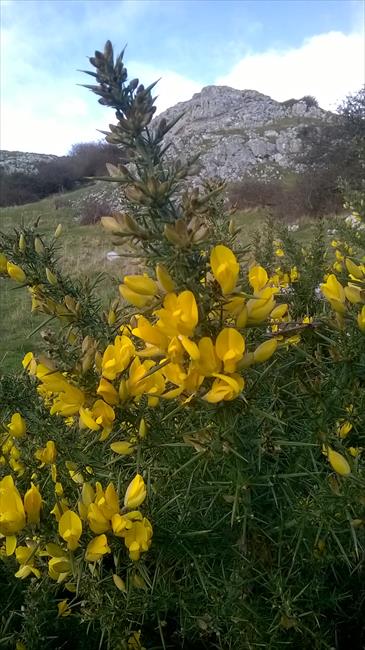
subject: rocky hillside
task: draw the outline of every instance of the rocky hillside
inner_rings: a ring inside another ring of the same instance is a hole
[[[224,86],[207,86],[189,100],[177,104],[155,118],[151,126],[157,126],[162,118],[172,121],[183,113],[181,118],[166,136],[166,143],[171,143],[167,156],[184,158],[200,153],[198,165],[199,171],[203,176],[219,177],[228,181],[237,181],[248,175],[265,180],[280,178],[284,170],[299,170],[297,155],[305,148],[305,127],[320,127],[331,119],[332,114],[321,109],[311,97],[278,102],[265,95],[253,90],[238,90]],[[60,161],[61,167],[54,170],[52,180],[56,180],[68,158],[36,153],[2,151],[0,155],[0,176],[19,172],[31,175],[37,174],[42,163]],[[108,204],[114,209],[121,209],[121,189],[102,182],[96,184],[87,201],[106,209]],[[60,185],[67,190],[67,184],[60,178]],[[19,202],[36,200],[27,196]],[[80,176],[93,175],[92,171]],[[197,178],[191,178],[192,183],[197,182]],[[50,192],[58,192],[52,186]],[[11,200],[3,205],[13,204]]]
[[[59,157],[55,155],[24,152],[2,150],[0,153],[0,171],[2,171],[6,174],[21,173],[32,175],[38,173],[38,166],[42,163],[47,163],[59,158]]]
[[[171,121],[181,113],[185,113],[165,139],[172,143],[169,155],[186,156],[201,152],[200,164],[207,175],[233,180],[241,178],[246,172],[258,176],[278,176],[283,168],[294,169],[298,167],[295,157],[306,145],[299,135],[304,126],[319,126],[330,119],[332,114],[316,106],[312,98],[294,99],[283,102],[278,102],[265,95],[253,90],[238,90],[224,86],[206,86],[201,92],[194,95],[191,100],[177,104],[155,118],[156,123],[163,117]]]

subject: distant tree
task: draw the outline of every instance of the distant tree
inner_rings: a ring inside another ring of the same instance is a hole
[[[107,174],[106,163],[116,164],[121,162],[125,162],[125,157],[119,147],[102,141],[100,142],[94,142],[78,143],[73,145],[69,153],[70,157],[79,177],[98,176],[102,176]]]
[[[304,95],[299,101],[305,102],[307,106],[307,108],[311,108],[314,107],[319,108],[319,104],[317,99],[313,96],[309,95]]]
[[[365,89],[363,88],[357,92],[348,96],[338,108],[337,114],[333,115],[327,124],[319,126],[315,125],[306,125],[298,132],[305,145],[304,152],[298,155],[298,161],[315,170],[326,169],[328,181],[332,177],[330,192],[336,188],[340,178],[356,188],[361,183],[364,176],[365,152]]]
[[[357,141],[358,145],[363,147],[365,142],[365,85],[357,93],[350,95],[337,107],[343,123],[349,136],[353,138]]]

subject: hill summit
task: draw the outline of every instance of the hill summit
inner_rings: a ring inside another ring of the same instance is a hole
[[[171,121],[183,112],[182,117],[166,136],[166,141],[171,143],[170,155],[183,157],[201,152],[200,161],[203,174],[233,180],[239,179],[246,173],[258,176],[278,176],[283,168],[297,169],[295,155],[301,152],[305,146],[305,127],[318,127],[331,119],[331,113],[320,108],[314,98],[308,96],[298,100],[292,99],[282,102],[275,101],[270,97],[254,90],[238,90],[225,86],[207,86],[187,101],[178,103],[155,118],[154,124],[164,118]]]

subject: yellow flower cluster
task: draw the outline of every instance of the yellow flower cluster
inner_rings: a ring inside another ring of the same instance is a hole
[[[211,274],[221,290],[221,302],[211,305],[208,322],[212,328],[220,318],[221,307],[226,320],[215,339],[210,336],[198,336],[201,326],[199,314],[203,312],[198,297],[190,290],[176,291],[176,286],[167,269],[158,264],[156,271],[156,281],[148,276],[125,276],[120,292],[124,298],[138,308],[154,304],[158,307],[158,293],[162,294],[162,307],[156,308],[151,307],[152,318],[137,313],[131,333],[136,341],[133,345],[126,336],[117,337],[116,342],[105,351],[102,362],[102,379],[98,388],[98,394],[111,404],[116,404],[118,399],[138,398],[143,394],[147,395],[150,407],[156,405],[160,398],[173,399],[183,394],[188,399],[198,393],[205,401],[213,403],[235,399],[244,388],[244,380],[238,371],[248,366],[245,339],[238,330],[264,322],[276,305],[274,296],[279,290],[279,284],[270,278],[261,266],[253,266],[249,273],[249,282],[254,291],[251,297],[238,290],[237,285],[240,267],[233,252],[225,246],[219,245],[212,250],[210,257]],[[249,353],[253,364],[267,359],[275,352],[277,344],[274,340],[263,343],[254,353]],[[112,380],[127,367],[133,355],[133,360],[129,367],[128,377],[121,379],[118,389],[113,391],[107,380]],[[202,290],[210,283],[209,275],[202,285]],[[152,359],[160,360],[157,365]],[[140,348],[141,341],[144,347]]]
[[[320,288],[324,296],[329,302],[332,308],[336,313],[341,323],[344,317],[349,311],[352,305],[355,305],[361,309],[357,312],[357,323],[360,330],[365,333],[365,264],[358,265],[348,258],[345,261],[350,280],[345,287],[334,274],[330,274]]]
[[[26,422],[20,413],[16,412],[11,417],[10,422],[6,425],[4,433],[0,435],[1,446],[0,465],[8,464],[10,467],[19,477],[24,473],[24,466],[20,459],[21,453],[16,441],[25,436],[26,432]]]
[[[38,390],[50,408],[51,414],[61,415],[68,421],[78,416],[80,427],[99,432],[101,442],[108,437],[116,420],[116,408],[138,401],[145,395],[150,408],[156,406],[160,399],[170,400],[181,396],[185,401],[197,396],[210,403],[233,400],[242,392],[245,382],[240,373],[251,365],[264,362],[272,356],[281,343],[278,337],[274,336],[249,352],[242,329],[268,322],[279,322],[288,311],[287,304],[277,305],[275,297],[289,280],[276,275],[270,278],[264,268],[255,264],[249,269],[248,282],[254,293],[248,295],[238,285],[240,267],[233,252],[225,246],[219,245],[212,249],[206,275],[197,296],[189,289],[177,290],[176,284],[165,267],[159,263],[156,268],[156,279],[143,275],[125,276],[119,291],[123,297],[139,309],[144,307],[144,313],[134,315],[130,325],[121,326],[120,332],[102,353],[97,352],[89,340],[85,346],[88,368],[92,365],[100,377],[93,393],[79,388],[78,380],[36,361],[31,354],[26,355],[23,364],[40,382]],[[128,454],[134,451],[133,439],[114,442],[112,448],[116,453]],[[215,296],[206,309],[206,295]],[[203,335],[207,330],[216,332],[215,336]]]
[[[332,272],[325,278],[325,282],[321,284],[321,290],[323,295],[329,302],[332,308],[336,313],[337,319],[340,325],[343,325],[345,315],[349,315],[354,309],[359,308],[356,315],[357,323],[360,330],[365,333],[365,260],[364,256],[361,260],[356,260],[352,247],[345,241],[334,239],[331,243],[332,248],[335,249],[335,261],[332,266]],[[349,219],[361,225],[362,219],[360,213],[354,210],[351,203],[346,203],[344,207],[350,208],[352,213]],[[341,281],[345,275],[348,284],[345,284],[338,279],[336,274],[341,275]]]
[[[118,495],[112,482],[104,490],[98,481],[94,486],[87,482],[83,482],[77,506],[78,512],[69,507],[67,499],[63,498],[63,487],[57,481],[55,485],[56,504],[51,512],[58,523],[58,528],[54,535],[54,540],[44,539],[40,529],[38,538],[28,536],[26,532],[34,531],[34,527],[40,528],[43,500],[39,489],[33,482],[22,499],[11,475],[5,476],[0,482],[0,534],[5,540],[5,553],[12,556],[13,552],[20,566],[15,577],[25,578],[31,574],[40,577],[43,566],[43,558],[48,558],[47,568],[49,576],[60,583],[73,573],[73,561],[69,553],[84,548],[83,556],[76,555],[74,560],[83,559],[88,563],[95,563],[111,551],[106,534],[123,539],[131,560],[137,561],[150,547],[153,533],[151,523],[137,508],[143,503],[147,494],[144,480],[138,473],[127,487],[121,509]],[[24,530],[25,546],[17,545],[17,536]],[[95,535],[84,547],[88,537],[88,528]],[[86,539],[81,541],[83,533]]]
[[[19,266],[7,260],[6,256],[2,253],[0,253],[0,273],[4,273],[8,275],[12,279],[20,283],[25,282],[26,276],[22,268]]]

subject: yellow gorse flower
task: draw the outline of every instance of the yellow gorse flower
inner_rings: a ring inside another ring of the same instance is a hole
[[[249,283],[254,290],[255,294],[259,292],[267,285],[268,281],[268,276],[266,270],[262,267],[258,265],[250,266],[248,280],[249,278]]]
[[[113,406],[119,403],[119,396],[117,391],[111,382],[110,382],[103,377],[100,380],[99,385],[97,389],[97,394],[101,396],[106,403]]]
[[[101,534],[90,541],[86,549],[85,556],[85,560],[88,562],[95,562],[99,560],[106,554],[111,552],[111,550],[107,543],[107,538],[105,534]]]
[[[66,617],[72,614],[72,610],[70,609],[69,604],[67,599],[63,600],[57,604],[58,612],[58,616],[61,617]]]
[[[52,464],[56,461],[57,452],[56,447],[54,441],[47,441],[47,442],[45,447],[37,450],[34,454],[35,458],[41,462],[43,467],[46,464]]]
[[[235,288],[239,272],[239,265],[234,254],[230,249],[223,245],[219,245],[212,249],[210,257],[210,263],[212,272],[214,277],[220,286],[223,294],[225,295],[231,293]]]
[[[247,310],[247,323],[252,325],[253,324],[258,324],[266,320],[273,310],[276,304],[274,299],[272,295],[268,296],[270,297],[256,298],[249,299],[246,306]]]
[[[9,432],[13,437],[20,438],[24,436],[26,432],[26,423],[23,417],[18,413],[14,413],[11,418],[11,422],[7,425]]]
[[[27,542],[27,546],[18,546],[15,551],[16,559],[20,566],[18,570],[15,574],[15,577],[22,579],[26,578],[32,574],[39,578],[40,576],[40,570],[35,567],[35,563],[36,559],[37,551],[34,543],[30,542]]]
[[[145,499],[147,494],[145,484],[143,479],[141,475],[137,474],[128,486],[125,494],[124,503],[125,508],[129,509],[133,509],[141,505]]]
[[[365,304],[362,308],[361,312],[358,313],[357,320],[358,326],[361,331],[365,333]]]
[[[58,528],[59,534],[64,540],[67,544],[67,548],[72,551],[76,550],[79,545],[79,540],[82,533],[82,523],[80,517],[75,513],[71,510],[66,510],[59,520],[58,524]]]
[[[210,390],[205,395],[203,399],[210,403],[216,403],[220,401],[229,401],[235,399],[242,391],[244,387],[244,379],[238,374],[229,375],[218,374],[215,375],[216,378]]]
[[[186,290],[177,295],[174,293],[167,294],[163,303],[163,308],[154,312],[158,318],[157,326],[163,334],[172,337],[180,335],[184,335],[188,337],[192,336],[198,323],[198,309],[194,294],[190,291]]]
[[[125,543],[129,551],[130,560],[138,561],[142,552],[146,552],[149,548],[151,544],[151,540],[153,532],[151,524],[147,518],[143,518],[142,520],[133,521],[132,526],[125,531],[124,537]]]
[[[330,447],[323,445],[323,454],[327,456],[329,462],[333,470],[338,474],[342,476],[348,476],[351,472],[351,468],[348,462],[344,456],[338,452],[337,452]]]
[[[96,431],[101,431],[100,440],[105,440],[111,432],[115,418],[115,413],[112,407],[103,400],[96,400],[92,408],[90,409],[80,407],[79,411],[80,419],[80,423],[87,428]]]
[[[365,272],[363,266],[364,265],[358,265],[348,258],[347,257],[345,261],[346,267],[350,275],[354,279],[362,280],[365,276]]]
[[[122,372],[127,368],[133,356],[134,356],[135,348],[129,337],[125,336],[117,336],[115,339],[114,344],[107,346],[102,359],[102,375],[108,380],[113,380]]]
[[[7,272],[11,279],[12,279],[20,283],[25,282],[26,278],[26,276],[24,272],[21,267],[8,261],[7,264]]]
[[[156,264],[156,275],[159,287],[163,292],[168,293],[175,291],[175,284],[166,267],[162,264]]]
[[[131,636],[129,638],[127,643],[128,647],[128,650],[145,650],[141,643],[140,636],[141,638],[141,632],[139,631],[137,632],[133,632]]]
[[[262,363],[268,360],[275,352],[278,346],[278,341],[275,339],[271,339],[260,344],[254,351],[253,354],[255,363]]]
[[[14,483],[14,481],[11,475],[6,475],[0,482],[0,534],[6,536],[11,536],[17,533],[24,528],[26,521],[24,506],[20,495]]]
[[[27,524],[38,524],[40,520],[40,513],[42,505],[42,497],[40,493],[38,488],[31,482],[31,488],[25,493],[24,498],[24,508],[26,513],[27,519]]]
[[[224,368],[224,372],[229,373],[235,373],[237,362],[242,358],[245,350],[245,340],[239,332],[233,328],[224,328],[220,333],[217,338],[215,346],[216,356],[223,362]]]
[[[321,290],[326,299],[329,301],[333,309],[340,314],[344,314],[346,311],[345,301],[346,297],[345,293],[344,288],[338,280],[334,274],[330,274],[325,282],[320,285]]]
[[[147,276],[132,275],[130,276],[125,276],[123,280],[123,284],[119,286],[120,293],[125,300],[130,303],[139,308],[143,307],[152,302],[157,292],[158,288],[156,282]]]

